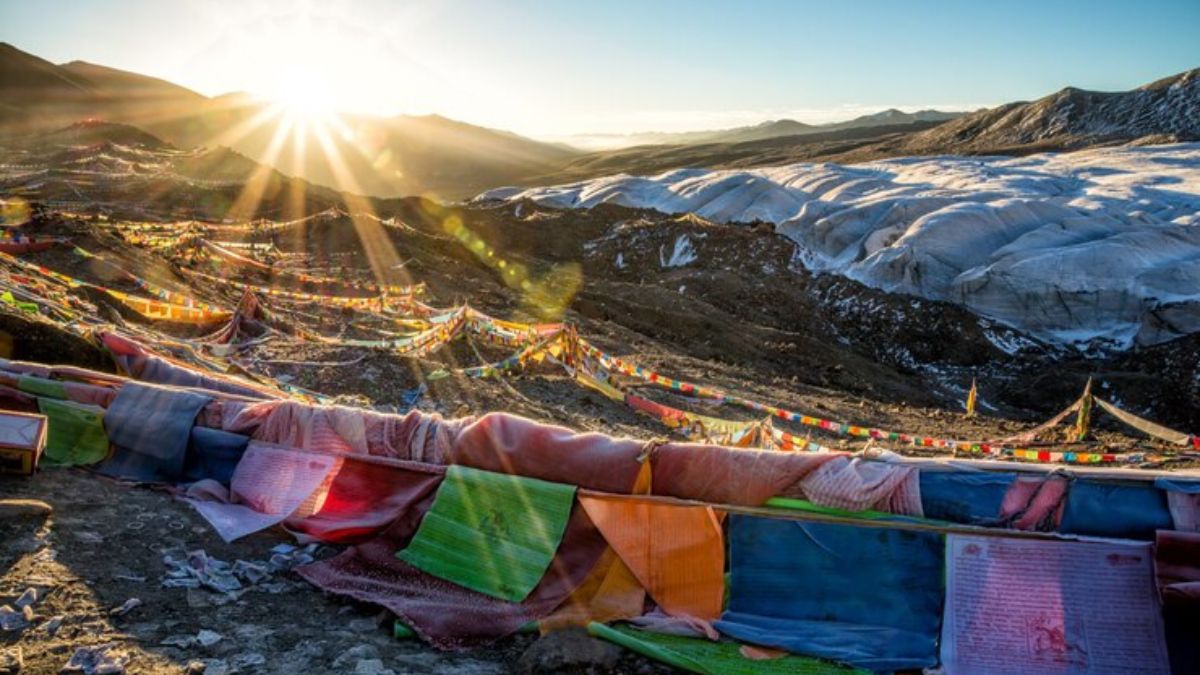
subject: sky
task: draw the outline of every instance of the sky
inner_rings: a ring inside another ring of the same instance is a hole
[[[207,95],[243,91],[308,107],[383,115],[432,113],[541,138],[564,138],[574,135],[726,128],[786,117],[819,124],[889,108],[963,110],[1040,97],[1069,85],[1088,89],[1124,90],[1200,65],[1200,0],[1117,2],[1107,0],[899,1],[748,0],[741,2],[630,0],[575,2],[568,0],[383,0],[300,2],[269,0],[0,0],[0,40],[57,63],[82,60],[163,78]]]

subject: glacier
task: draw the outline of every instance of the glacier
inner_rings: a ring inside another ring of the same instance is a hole
[[[797,258],[814,272],[841,274],[878,289],[958,303],[979,314],[1057,343],[1104,344],[1118,349],[1155,344],[1200,331],[1200,143],[1149,146],[1127,146],[1021,157],[949,156],[899,158],[852,165],[809,163],[739,170],[678,169],[653,176],[619,175],[548,187],[493,189],[476,200],[529,200],[552,208],[583,208],[611,204],[676,213],[688,212],[721,223],[766,222],[797,244]]]

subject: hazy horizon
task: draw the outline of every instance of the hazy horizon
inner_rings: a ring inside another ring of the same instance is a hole
[[[902,6],[876,1],[834,6],[815,2],[763,2],[762,12],[714,3],[657,2],[646,6],[626,0],[601,6],[524,0],[499,6],[477,0],[394,4],[383,2],[282,3],[273,1],[152,3],[148,0],[23,2],[0,0],[0,39],[55,63],[80,60],[161,78],[211,97],[237,91],[305,107],[388,116],[433,114],[543,139],[731,128],[784,118],[815,124],[839,121],[890,108],[959,111],[1039,97],[1068,85],[1097,90],[1124,90],[1200,65],[1200,44],[1191,33],[1200,22],[1200,3],[1172,0],[1140,4],[1135,10],[1117,2],[1010,2],[988,7],[945,1]]]

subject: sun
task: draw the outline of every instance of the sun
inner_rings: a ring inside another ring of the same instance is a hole
[[[308,69],[293,67],[282,71],[275,77],[271,91],[267,93],[267,98],[275,104],[287,118],[296,123],[317,123],[327,121],[333,117],[337,110],[337,102],[331,86],[317,69]]]

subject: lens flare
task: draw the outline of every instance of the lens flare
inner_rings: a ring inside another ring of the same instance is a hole
[[[464,224],[460,216],[452,213],[444,217],[442,224],[444,230],[456,239],[482,262],[493,269],[506,285],[521,292],[522,309],[544,321],[556,321],[561,319],[583,284],[582,266],[575,262],[556,265],[540,276],[534,277],[526,264],[505,257]]]

